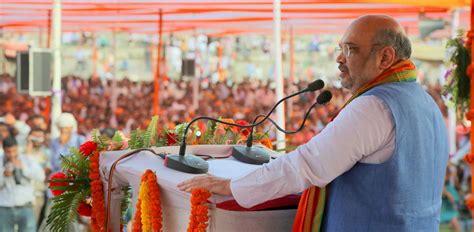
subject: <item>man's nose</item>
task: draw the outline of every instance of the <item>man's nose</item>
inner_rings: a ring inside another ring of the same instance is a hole
[[[345,57],[342,52],[338,52],[340,53],[338,55],[337,53],[336,62],[342,64],[340,63],[345,63],[346,61]]]

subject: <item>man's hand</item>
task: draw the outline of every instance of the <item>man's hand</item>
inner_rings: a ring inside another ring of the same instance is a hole
[[[227,179],[221,178],[207,174],[207,175],[198,176],[180,183],[177,186],[180,190],[188,192],[191,192],[193,188],[202,188],[206,189],[211,192],[214,193],[227,196],[231,196],[230,183],[230,179]]]
[[[17,168],[21,169],[23,166],[21,161],[15,157],[10,161],[13,163],[13,164],[15,168]]]
[[[11,169],[6,169],[8,170],[4,170],[4,176],[8,177],[13,175],[13,173]]]
[[[9,113],[7,113],[4,117],[5,123],[11,126],[15,126],[14,125],[16,122],[16,120],[13,114]]]

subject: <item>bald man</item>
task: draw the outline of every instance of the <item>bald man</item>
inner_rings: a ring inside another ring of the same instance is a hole
[[[323,187],[329,184],[328,197],[323,216],[322,231],[438,231],[443,182],[448,156],[447,133],[440,110],[432,99],[416,81],[416,70],[414,64],[409,60],[411,53],[411,45],[401,26],[391,17],[380,15],[368,15],[356,19],[348,28],[339,44],[339,53],[336,60],[339,65],[342,86],[350,90],[353,95],[334,119],[322,132],[292,152],[273,161],[237,179],[230,180],[207,175],[193,178],[177,185],[182,191],[189,191],[195,187],[204,187],[217,194],[232,195],[241,206],[248,207],[273,199],[302,191],[313,186]]]

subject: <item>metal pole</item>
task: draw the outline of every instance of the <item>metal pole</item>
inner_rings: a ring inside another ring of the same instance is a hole
[[[52,104],[51,119],[52,117],[51,132],[52,138],[59,136],[59,131],[56,126],[57,120],[62,111],[61,100],[62,95],[61,90],[61,34],[61,0],[53,0],[53,9],[52,26],[53,32],[52,36],[53,44],[53,75],[52,98]]]
[[[274,54],[275,58],[274,71],[276,87],[276,99],[282,99],[284,90],[282,74],[282,60],[281,37],[281,4],[280,0],[273,0],[274,28]],[[276,120],[277,124],[279,124],[281,128],[285,129],[285,105],[284,102],[281,106],[276,109]],[[284,149],[286,146],[286,137],[283,132],[277,131],[277,149]]]

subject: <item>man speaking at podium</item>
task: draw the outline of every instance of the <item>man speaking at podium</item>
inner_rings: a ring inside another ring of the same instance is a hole
[[[411,45],[400,24],[390,17],[381,15],[366,15],[358,18],[349,26],[339,45],[340,51],[336,60],[339,66],[342,85],[354,94],[334,119],[322,132],[295,150],[237,179],[230,180],[207,175],[193,178],[177,185],[181,190],[188,191],[195,187],[203,187],[217,194],[232,195],[241,206],[248,207],[276,198],[310,189],[314,186],[323,188],[327,186],[327,199],[323,206],[322,219],[319,214],[309,219],[311,223],[300,223],[295,220],[294,231],[362,231],[438,231],[443,183],[448,157],[448,142],[446,129],[440,110],[433,100],[416,81],[416,67],[409,59],[411,54]],[[308,190],[302,194],[300,207],[322,203],[306,194]],[[301,219],[300,208],[296,219]]]

